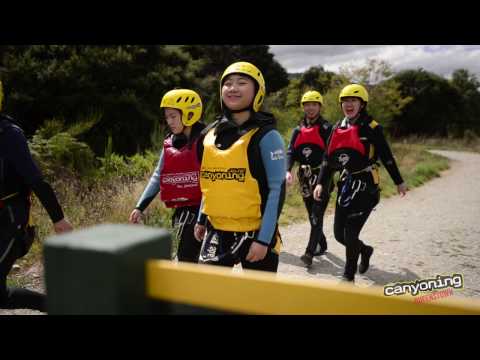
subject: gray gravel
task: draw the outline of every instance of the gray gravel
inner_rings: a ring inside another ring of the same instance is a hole
[[[431,151],[451,159],[451,168],[424,186],[409,191],[403,199],[397,196],[382,200],[368,220],[361,234],[361,239],[376,248],[371,260],[371,266],[367,274],[356,276],[356,286],[363,287],[406,281],[458,273],[464,274],[465,288],[460,291],[455,290],[455,296],[480,297],[480,223],[478,219],[480,212],[480,154],[452,151]],[[309,226],[307,222],[280,228],[284,244],[280,259],[279,274],[286,277],[338,282],[343,272],[345,253],[345,248],[334,240],[333,233],[333,214],[325,216],[324,227],[328,243],[328,251],[324,256],[315,257],[313,265],[308,270],[300,260],[308,240]],[[38,315],[42,312],[25,309],[0,310],[0,315]],[[44,292],[44,284],[40,281],[32,288]],[[41,264],[36,271],[42,273]],[[296,191],[295,187],[290,191]]]
[[[478,219],[480,212],[480,154],[452,151],[431,151],[451,159],[451,168],[443,173],[441,177],[434,179],[424,186],[409,191],[404,198],[397,196],[382,200],[371,215],[360,235],[361,239],[375,248],[369,271],[363,275],[357,275],[355,284],[361,287],[407,281],[457,273],[464,274],[465,290],[455,291],[456,296],[480,297],[480,223]],[[334,240],[333,233],[333,214],[325,217],[324,227],[329,249],[326,255],[315,258],[311,268],[307,270],[299,258],[303,253],[307,244],[309,228],[308,223],[292,225],[281,229],[284,245],[280,258],[279,273],[292,277],[338,281],[343,273],[345,254],[345,248]]]

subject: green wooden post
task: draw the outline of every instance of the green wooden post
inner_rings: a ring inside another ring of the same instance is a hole
[[[170,259],[172,242],[170,233],[163,229],[158,229],[135,225],[113,225],[107,224],[48,238],[45,243],[44,254],[48,314],[147,314],[151,312],[151,301],[145,297],[145,263],[147,259]]]

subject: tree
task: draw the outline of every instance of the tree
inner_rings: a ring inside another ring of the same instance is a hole
[[[92,111],[103,112],[102,120],[85,135],[93,149],[99,154],[103,151],[108,134],[112,134],[114,151],[130,154],[146,148],[150,145],[150,133],[161,117],[159,106],[160,100],[165,92],[175,87],[193,87],[199,68],[198,62],[192,61],[191,56],[178,46],[159,46],[115,45],[97,46],[75,45],[33,45],[29,46],[3,48],[0,54],[2,62],[2,77],[7,89],[7,110],[22,122],[28,134],[32,134],[46,119],[55,118],[63,119],[66,125],[79,121]]]
[[[332,78],[334,77],[335,73],[327,71],[326,72],[322,66],[314,66],[306,70],[301,77],[300,85],[302,89],[314,89],[318,91],[322,94],[324,94],[330,89],[331,85]]]
[[[288,75],[285,69],[274,59],[274,55],[270,53],[268,45],[186,45],[182,48],[189,53],[194,60],[198,60],[201,62],[199,76],[211,76],[220,77],[226,67],[235,62],[240,61],[244,61],[251,62],[261,70],[266,82],[266,87],[267,93],[275,92],[288,85]]]
[[[416,70],[405,70],[395,75],[394,80],[398,82],[400,91],[404,97],[409,96],[414,99],[407,104],[400,114],[394,117],[394,132],[399,135],[418,134],[432,136],[436,135],[445,137],[449,135],[449,131],[461,122],[462,100],[460,95],[455,87],[450,84],[447,80],[435,74],[421,69]]]
[[[477,131],[480,131],[480,91],[479,93],[480,84],[475,75],[470,73],[467,69],[458,69],[453,72],[451,82],[452,86],[457,90],[461,97],[462,108],[461,117],[458,124],[460,134],[462,134],[468,129]]]

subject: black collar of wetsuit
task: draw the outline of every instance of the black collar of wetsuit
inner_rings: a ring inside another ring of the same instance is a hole
[[[315,120],[316,121],[312,123],[308,123],[306,116],[304,116],[301,122],[301,125],[305,127],[319,125],[319,126],[323,125],[326,121],[320,114]]]
[[[275,128],[275,119],[272,114],[261,112],[252,113],[250,118],[246,122],[239,126],[231,119],[226,116],[225,115],[216,121],[214,126],[215,128],[214,133],[216,138],[215,143],[218,149],[227,149],[236,141],[250,130],[258,128],[267,130],[271,127]]]
[[[202,131],[205,127],[205,126],[206,125],[201,122],[196,122],[192,127],[190,135],[190,139],[188,139],[186,135],[182,133],[177,135],[171,133],[168,135],[172,136],[172,146],[176,148],[177,149],[179,149],[185,146],[185,145],[193,143],[194,140],[198,137],[199,137]]]
[[[265,112],[252,112],[250,118],[240,126],[235,123],[233,119],[226,114],[218,120],[217,124],[215,128],[215,135],[230,131],[234,131],[242,135],[252,129],[262,127],[269,125],[275,125],[276,121],[272,114]]]
[[[179,149],[183,147],[187,144],[188,140],[186,136],[182,133],[180,134],[172,134],[172,146],[176,148],[177,149]]]
[[[373,119],[374,118],[370,115],[369,115],[365,109],[362,109],[362,110],[359,117],[356,121],[357,124],[361,126],[368,126]]]
[[[361,110],[359,117],[355,120],[354,124],[356,124],[360,126],[360,127],[367,126],[368,126],[373,119],[373,117],[367,113],[368,112],[364,109]],[[349,118],[347,123],[352,124],[352,122]],[[339,124],[342,124],[343,120],[342,121],[341,120]]]

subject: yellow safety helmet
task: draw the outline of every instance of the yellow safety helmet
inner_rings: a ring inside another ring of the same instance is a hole
[[[365,102],[368,103],[368,93],[366,89],[361,85],[357,84],[350,84],[343,88],[339,96],[339,100],[340,104],[343,97],[357,97],[361,99]]]
[[[224,79],[230,74],[239,73],[248,75],[256,81],[258,85],[258,90],[254,97],[253,106],[253,111],[258,112],[264,100],[266,92],[265,80],[260,70],[254,65],[250,63],[246,62],[236,62],[227,67],[223,74],[221,78],[220,85],[220,98],[221,106],[223,106],[223,103],[221,99],[221,87],[222,89]]]
[[[172,108],[180,110],[182,113],[181,119],[184,126],[191,126],[199,120],[202,114],[203,105],[200,97],[195,91],[187,89],[176,89],[167,92],[163,97],[161,101],[160,108]],[[188,117],[192,113],[193,115],[189,120]]]
[[[321,104],[323,107],[323,98],[321,94],[318,91],[312,90],[311,91],[307,91],[302,97],[301,102],[302,107],[305,102],[317,102]]]
[[[0,82],[0,111],[2,110],[3,98],[4,97],[3,90],[3,86],[1,80]]]

